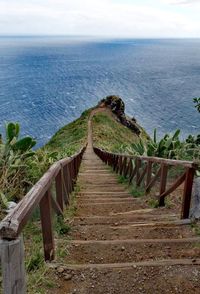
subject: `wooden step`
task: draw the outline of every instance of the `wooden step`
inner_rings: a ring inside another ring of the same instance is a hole
[[[90,203],[88,204],[80,203],[77,205],[77,209],[76,216],[89,216],[96,215],[107,216],[112,215],[118,213],[127,213],[125,214],[132,213],[139,213],[138,209],[139,210],[143,208],[145,208],[148,206],[144,203],[140,203],[136,204],[135,202],[123,203],[124,202],[120,203],[110,202],[112,203],[99,203],[101,204],[95,203]],[[147,210],[143,210],[142,214],[143,213],[155,211],[153,209],[149,209]]]
[[[129,214],[108,216],[97,216],[99,215],[94,216],[74,217],[73,222],[74,225],[80,224],[81,225],[87,224],[88,225],[93,224],[91,225],[100,224],[112,224],[119,225],[124,224],[141,223],[165,221],[172,221],[177,219],[176,215],[165,214],[159,215],[145,214],[147,215],[141,214],[137,214],[133,213],[132,215]]]
[[[69,245],[62,242],[62,244],[58,243],[57,246],[61,247],[66,249],[69,254],[64,260],[68,263],[74,263],[74,262],[82,264],[89,263],[89,264],[98,263],[108,263],[137,262],[154,260],[173,259],[179,259],[188,258],[195,259],[199,258],[200,254],[200,238],[185,238],[183,239],[141,239],[113,240],[89,240],[85,241],[81,240],[71,241]]]
[[[122,263],[86,264],[74,264],[52,263],[48,264],[49,271],[57,272],[56,281],[58,288],[57,290],[53,289],[53,293],[58,294],[62,293],[95,294],[161,294],[170,294],[174,293],[189,294],[199,294],[200,266],[200,260],[198,259],[195,261],[191,259],[172,259],[168,260],[133,262]]]
[[[137,227],[128,225],[121,226],[89,225],[83,226],[73,226],[71,233],[70,232],[70,237],[75,240],[108,240],[139,239],[143,239],[141,238],[148,239],[166,239],[185,238],[195,236],[190,226],[173,225],[169,226],[159,225],[161,226],[152,226],[140,227],[142,226]]]

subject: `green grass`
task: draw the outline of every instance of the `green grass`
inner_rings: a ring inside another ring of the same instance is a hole
[[[121,175],[118,175],[118,182],[122,184],[126,184],[126,186],[129,182],[128,178],[125,177]]]
[[[152,208],[158,208],[159,206],[159,201],[156,199],[151,198],[151,199],[148,200],[148,205]]]
[[[42,238],[41,227],[40,222],[34,221],[30,221],[25,228],[24,232],[25,252],[25,263],[27,278],[27,283],[28,293],[37,294],[35,293],[41,294],[45,294],[48,289],[56,286],[52,279],[51,279],[49,275],[49,271],[44,261],[43,244]]]
[[[122,125],[122,124],[115,120],[113,116],[107,112],[103,113],[97,113],[97,114],[93,116],[93,141],[95,146],[106,150],[112,152],[123,152],[127,147],[131,147],[131,144],[139,141],[139,137],[135,134],[128,128]],[[141,133],[140,137],[143,138],[147,138],[147,135],[143,129],[141,127]]]
[[[141,197],[145,195],[145,191],[144,187],[136,186],[136,184],[134,183],[129,184],[129,179],[121,175],[118,175],[117,180],[118,178],[118,183],[125,185],[126,187],[129,191],[132,196],[138,198],[136,197]]]
[[[193,223],[190,224],[190,225],[194,233],[198,236],[200,236],[200,224],[195,222]]]
[[[143,187],[139,187],[134,184],[131,184],[130,188],[130,192],[133,197],[138,198],[143,197],[145,194],[145,189]]]
[[[83,112],[81,116],[76,120],[68,124],[62,128],[57,132],[55,134],[50,140],[43,148],[50,152],[57,152],[59,153],[59,157],[61,158],[65,156],[69,156],[80,150],[80,148],[84,146],[86,144],[87,138],[87,128],[88,118],[90,114],[91,110],[91,109],[88,110],[84,112]]]

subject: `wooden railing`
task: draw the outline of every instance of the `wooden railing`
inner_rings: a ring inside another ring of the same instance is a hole
[[[59,161],[53,164],[49,169],[17,205],[3,220],[0,224],[1,250],[1,259],[3,274],[3,285],[4,293],[8,294],[13,293],[26,293],[25,286],[25,275],[21,274],[24,272],[23,251],[23,243],[20,235],[23,229],[32,215],[37,206],[39,205],[44,249],[44,256],[46,261],[50,261],[54,259],[55,255],[55,250],[52,223],[52,208],[59,215],[63,215],[64,207],[68,205],[70,200],[70,194],[74,188],[85,147],[80,150],[80,152],[71,157]],[[56,197],[53,196],[52,189],[56,190]]]
[[[138,187],[144,182],[145,192],[149,193],[152,188],[156,183],[159,179],[159,194],[158,198],[159,202],[159,206],[165,206],[165,197],[177,189],[180,185],[184,183],[182,203],[181,216],[182,219],[188,218],[189,216],[192,188],[195,171],[198,166],[196,163],[189,161],[185,161],[166,159],[155,157],[138,156],[134,156],[119,154],[111,153],[101,149],[94,147],[95,152],[104,162],[112,167],[115,172],[120,174],[129,179],[130,185],[134,179]],[[182,167],[184,171],[181,176],[179,176],[167,189],[168,171],[171,166]]]

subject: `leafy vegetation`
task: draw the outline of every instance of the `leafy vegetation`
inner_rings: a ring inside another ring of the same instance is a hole
[[[197,160],[199,160],[200,156],[200,135],[195,136],[189,135],[185,141],[181,141],[179,137],[180,133],[180,130],[176,130],[174,134],[170,135],[171,134],[165,134],[162,138],[158,140],[157,135],[156,128],[154,131],[154,138],[146,141],[140,139],[140,141],[132,144],[131,147],[128,147],[127,152],[131,154],[137,155],[152,156],[164,158],[174,159]]]
[[[27,159],[32,157],[34,154],[31,149],[37,143],[34,139],[28,136],[23,138],[19,139],[20,131],[20,127],[18,123],[8,123],[6,126],[6,137],[4,141],[1,135],[0,146],[0,200],[1,208],[7,208],[8,201],[12,200],[17,202],[23,196],[25,192],[27,187],[26,178],[26,163]]]
[[[44,147],[33,152],[32,147],[36,146],[36,142],[32,137],[28,136],[20,139],[20,125],[17,123],[8,123],[6,126],[6,137],[4,141],[1,135],[0,137],[0,205],[1,217],[3,216],[2,212],[4,208],[6,208],[8,201],[13,201],[18,202],[39,179],[54,162],[64,157],[72,155],[79,150],[86,143],[87,133],[87,121],[91,110],[88,110],[83,113],[79,119],[65,126],[56,133],[52,138]]]
[[[181,146],[181,143],[179,138],[180,130],[178,130],[172,135],[167,134],[162,138],[159,141],[157,138],[157,133],[155,128],[154,133],[153,141],[152,139],[151,139],[146,142],[146,143],[140,139],[139,143],[136,143],[132,144],[132,150],[129,151],[139,155],[152,156],[167,158],[175,158],[177,153],[177,150],[179,150]]]

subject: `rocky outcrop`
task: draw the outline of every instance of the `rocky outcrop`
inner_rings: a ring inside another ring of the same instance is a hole
[[[109,107],[116,116],[119,121],[125,126],[132,130],[135,134],[140,135],[141,132],[138,126],[135,118],[129,118],[125,113],[125,104],[122,99],[118,96],[112,95],[113,96],[108,96],[100,101],[99,104],[100,107]]]

